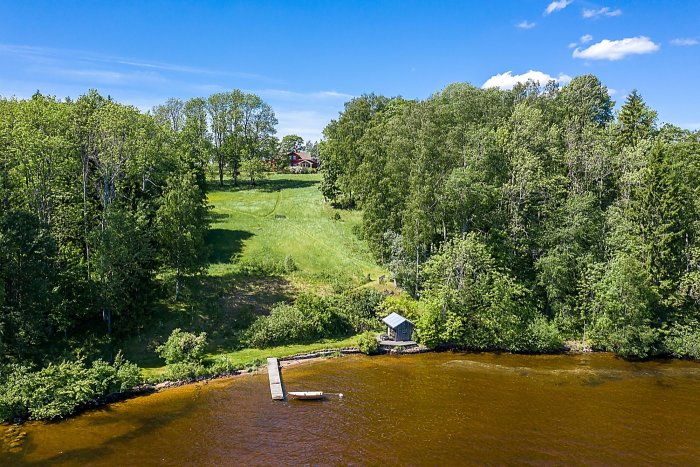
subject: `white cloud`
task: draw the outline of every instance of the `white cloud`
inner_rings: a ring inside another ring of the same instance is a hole
[[[576,58],[596,60],[608,60],[612,61],[619,60],[629,55],[654,53],[659,50],[660,46],[644,36],[626,38],[619,40],[612,40],[605,39],[585,49],[581,50],[577,47],[573,52],[572,56]]]
[[[577,42],[573,42],[568,44],[568,48],[574,48],[578,46],[578,43]]]
[[[581,36],[580,41],[581,44],[585,44],[589,42],[593,39],[593,36],[589,34],[585,34],[587,35]]]
[[[548,15],[556,11],[561,10],[565,8],[574,1],[572,0],[555,0],[548,5],[544,13],[546,15]]]
[[[698,40],[691,38],[678,38],[670,41],[671,45],[682,46],[691,46],[699,44]]]
[[[583,9],[583,18],[597,18],[601,16],[605,16],[612,17],[619,16],[622,14],[622,10],[618,8],[618,9],[613,10],[609,7],[603,7],[597,10],[593,9]]]
[[[538,82],[543,85],[552,80],[562,84],[568,83],[571,79],[571,77],[561,73],[558,78],[540,71],[530,70],[528,72],[518,75],[513,75],[511,70],[501,74],[497,74],[489,78],[482,86],[482,89],[496,87],[503,89],[511,89],[517,84],[527,82],[528,80],[532,80]]]
[[[531,29],[535,27],[537,23],[531,22],[526,21],[528,20],[524,20],[515,26],[521,29]]]

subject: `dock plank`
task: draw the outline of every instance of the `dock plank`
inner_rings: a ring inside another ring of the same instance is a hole
[[[267,358],[268,368],[268,375],[272,400],[286,400],[286,393],[281,374],[280,366],[277,358]]]

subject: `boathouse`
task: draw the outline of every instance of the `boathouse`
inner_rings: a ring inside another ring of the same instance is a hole
[[[387,333],[390,340],[399,341],[411,341],[415,325],[404,317],[394,312],[393,312],[382,320],[387,326]]]

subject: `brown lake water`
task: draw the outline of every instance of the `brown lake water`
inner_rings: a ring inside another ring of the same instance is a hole
[[[472,465],[495,464],[700,465],[700,364],[682,361],[630,363],[606,354],[543,356],[445,353],[372,357],[344,357],[283,369],[287,390],[318,390],[344,393],[344,398],[332,397],[324,401],[271,401],[266,373],[181,387],[126,401],[58,423],[30,423],[22,428],[28,433],[20,449],[10,453],[7,445],[0,446],[0,465],[293,465],[316,464]]]

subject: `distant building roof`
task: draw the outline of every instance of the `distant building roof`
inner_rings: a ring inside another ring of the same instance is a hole
[[[310,160],[310,161],[315,159],[313,155],[310,153],[306,151],[291,151],[287,154],[289,155],[296,154],[300,158],[304,160]]]
[[[409,320],[402,316],[394,312],[392,312],[389,316],[385,317],[382,321],[390,327],[395,328],[404,322],[408,322],[413,325]]]

